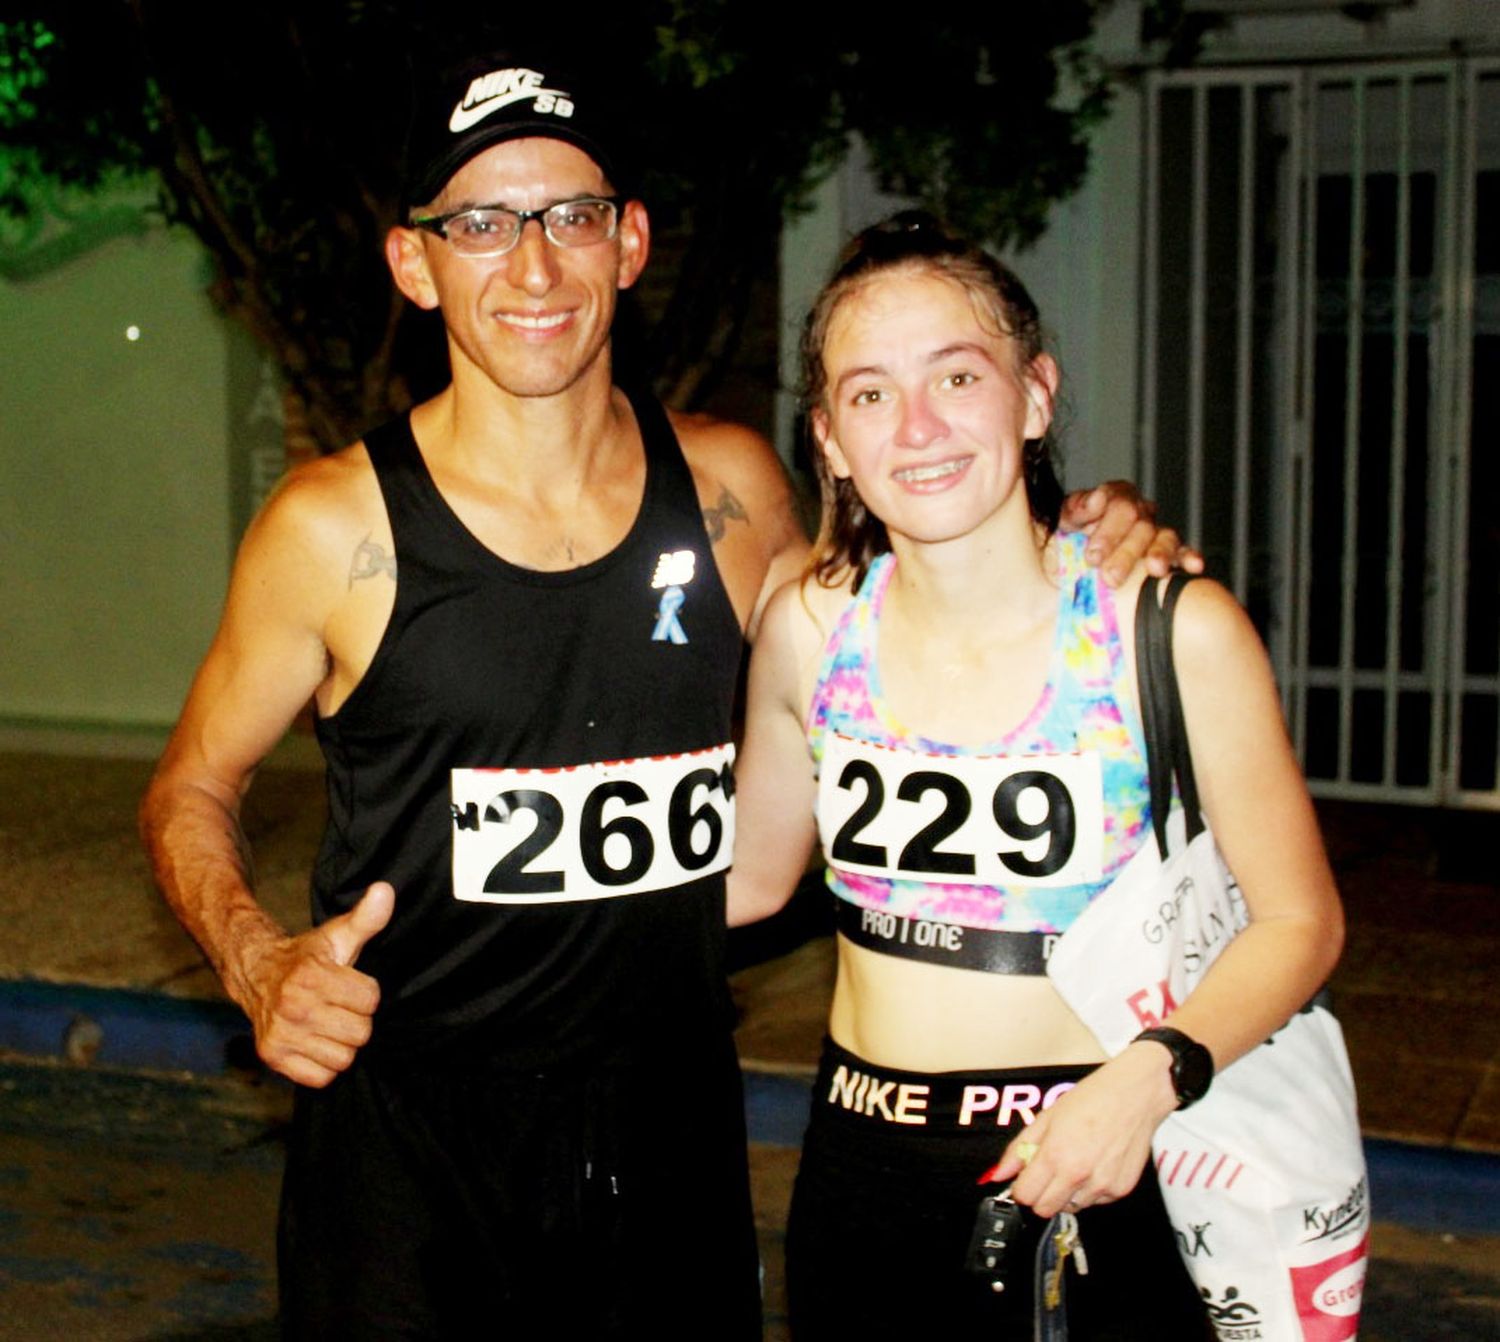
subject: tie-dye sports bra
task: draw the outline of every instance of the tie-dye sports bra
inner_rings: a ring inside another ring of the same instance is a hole
[[[1083,558],[1084,536],[1066,535],[1054,539],[1060,608],[1046,687],[1022,723],[987,746],[972,751],[925,738],[902,726],[883,701],[877,658],[877,634],[883,601],[896,564],[892,553],[877,557],[826,645],[805,727],[818,776],[818,820],[830,886],[839,899],[839,930],[853,941],[884,953],[991,972],[1042,974],[1051,944],[1133,856],[1150,830],[1149,792],[1139,719],[1124,679],[1124,660],[1111,593]]]

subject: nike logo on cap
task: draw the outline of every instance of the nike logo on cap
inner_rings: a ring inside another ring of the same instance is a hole
[[[525,68],[509,68],[491,72],[472,81],[462,101],[455,106],[449,121],[449,130],[460,134],[500,109],[530,98],[535,100],[534,111],[567,117],[572,115],[573,105],[566,90],[545,88],[543,73]]]

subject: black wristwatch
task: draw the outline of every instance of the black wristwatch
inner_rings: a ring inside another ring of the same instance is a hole
[[[1210,1087],[1215,1071],[1213,1059],[1208,1049],[1179,1030],[1166,1026],[1145,1029],[1132,1042],[1151,1040],[1164,1045],[1172,1054],[1171,1079],[1178,1101],[1178,1109],[1185,1109],[1203,1097]]]

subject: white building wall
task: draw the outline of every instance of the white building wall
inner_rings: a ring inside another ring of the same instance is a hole
[[[138,237],[118,238],[58,269],[20,282],[0,281],[0,331],[5,395],[0,417],[0,725],[12,729],[59,723],[159,729],[172,722],[216,623],[231,556],[230,466],[226,390],[227,328],[203,292],[207,273],[199,246],[184,233],[153,229]]]
[[[1075,489],[1110,479],[1136,476],[1136,338],[1139,243],[1139,190],[1140,98],[1132,87],[1118,94],[1113,113],[1092,139],[1092,171],[1079,193],[1055,208],[1046,234],[1032,247],[1005,257],[1032,291],[1063,374],[1059,445],[1064,486]]]

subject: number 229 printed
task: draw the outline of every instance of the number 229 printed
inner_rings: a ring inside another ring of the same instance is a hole
[[[1016,757],[927,755],[832,735],[828,738],[818,783],[818,824],[830,866],[879,877],[960,884],[1066,886],[1099,879],[1103,826],[1100,760],[1092,753]]]
[[[589,764],[557,769],[457,769],[451,770],[452,866],[454,897],[465,901],[499,903],[562,902],[602,898],[666,889],[727,869],[732,857],[734,830],[732,744],[686,754]]]

